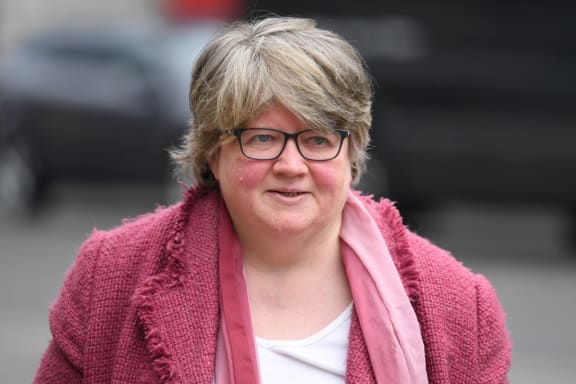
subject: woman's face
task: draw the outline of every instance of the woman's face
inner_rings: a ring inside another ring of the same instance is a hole
[[[303,158],[298,151],[294,140],[288,140],[282,154],[275,160],[254,160],[243,156],[237,139],[223,144],[210,164],[211,169],[218,182],[231,217],[241,239],[243,235],[268,233],[277,236],[288,236],[330,229],[340,230],[341,214],[351,182],[351,165],[349,157],[349,139],[345,139],[338,157],[328,161],[310,161]],[[310,128],[282,105],[275,102],[258,116],[246,124],[245,128],[273,128],[289,133],[295,133]]]

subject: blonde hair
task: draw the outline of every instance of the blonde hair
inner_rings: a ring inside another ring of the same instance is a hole
[[[184,136],[181,147],[170,152],[183,177],[189,177],[201,186],[215,186],[216,182],[208,168],[208,161],[215,153],[221,142],[222,135],[226,130],[239,127],[257,116],[273,102],[279,102],[314,129],[323,130],[338,128],[351,130],[350,149],[353,182],[357,184],[365,168],[371,122],[372,86],[365,64],[354,47],[335,33],[318,28],[313,20],[297,18],[272,17],[248,22],[238,22],[216,37],[203,49],[193,69],[189,97],[192,116],[189,132]]]

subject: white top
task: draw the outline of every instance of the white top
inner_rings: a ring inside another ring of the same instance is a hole
[[[313,335],[303,339],[293,340],[269,340],[256,337],[258,363],[260,372],[260,383],[265,384],[272,384],[295,383],[304,384],[308,383],[341,384],[345,382],[346,361],[348,348],[348,339],[351,322],[352,303],[337,318],[321,330]]]

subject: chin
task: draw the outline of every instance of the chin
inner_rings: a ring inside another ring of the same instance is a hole
[[[283,217],[283,215],[278,215],[268,222],[269,227],[275,232],[281,235],[297,235],[304,232],[309,231],[314,223],[310,218],[302,217],[301,215],[289,217]]]

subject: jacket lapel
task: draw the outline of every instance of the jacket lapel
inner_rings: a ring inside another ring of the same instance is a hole
[[[214,371],[214,361],[219,320],[219,296],[217,266],[218,253],[217,239],[219,195],[215,193],[208,194],[197,190],[189,190],[180,208],[178,214],[168,229],[166,246],[160,256],[159,265],[163,265],[157,273],[147,278],[139,288],[134,299],[137,306],[138,316],[144,330],[146,344],[153,361],[153,368],[163,383],[211,383]],[[193,228],[188,224],[191,219],[194,223]]]

